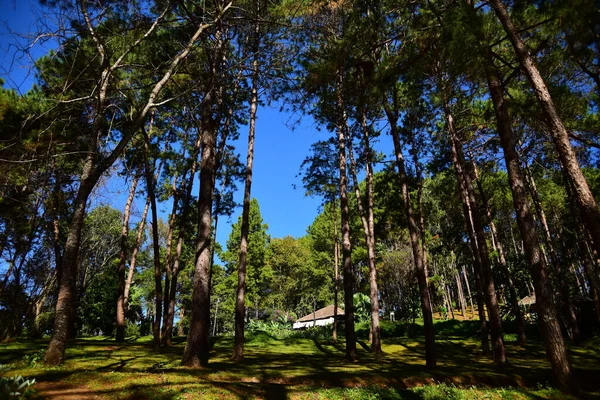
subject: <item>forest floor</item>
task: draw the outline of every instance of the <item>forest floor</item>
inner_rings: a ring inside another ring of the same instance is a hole
[[[426,370],[424,364],[424,344],[420,337],[396,337],[383,339],[383,356],[370,355],[368,343],[359,339],[359,362],[349,363],[344,359],[344,342],[303,338],[277,339],[263,332],[248,335],[244,362],[235,364],[230,359],[234,339],[227,337],[217,338],[212,349],[209,368],[190,369],[179,366],[186,338],[176,338],[174,345],[157,353],[153,351],[150,337],[133,338],[119,345],[109,338],[89,338],[76,340],[69,344],[65,362],[61,367],[45,368],[41,363],[47,341],[14,341],[0,345],[1,376],[19,375],[36,379],[32,398],[63,399],[289,399],[556,399],[568,398],[553,387],[553,377],[540,340],[529,340],[527,347],[521,348],[507,334],[507,348],[510,366],[498,367],[488,358],[482,355],[477,337],[457,329],[442,330],[437,331],[438,367],[432,371]],[[596,337],[569,349],[579,382],[589,398],[600,399],[600,338]]]

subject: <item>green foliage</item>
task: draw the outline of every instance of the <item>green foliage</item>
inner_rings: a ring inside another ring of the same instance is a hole
[[[35,367],[42,363],[45,354],[45,350],[42,349],[35,352],[28,354],[23,357],[23,362],[31,367]]]
[[[267,247],[270,241],[270,237],[267,232],[269,226],[263,221],[257,199],[252,199],[250,204],[249,219],[248,246],[246,274],[246,306],[252,308],[262,308],[269,303],[266,294],[270,285],[273,273],[265,261]],[[225,262],[228,274],[237,276],[237,267],[239,260],[239,256],[241,237],[241,225],[242,221],[240,216],[238,220],[233,226],[229,237],[227,241],[227,247],[226,251],[219,254],[219,258]],[[235,283],[237,286],[237,279]]]
[[[80,262],[80,278],[78,284],[82,296],[79,305],[78,324],[81,335],[109,335],[113,332],[116,313],[118,279],[116,273],[120,248],[120,242],[122,218],[121,212],[109,206],[101,206],[92,210],[86,218],[84,226]]]
[[[20,376],[8,377],[0,377],[0,397],[8,400],[12,399],[27,398],[33,395],[34,391],[32,387],[35,383],[35,379],[26,379],[19,375]]]
[[[423,400],[460,400],[464,398],[462,391],[452,385],[446,385],[448,384],[441,384],[433,385],[429,385],[415,391],[422,396]]]
[[[363,293],[355,293],[353,296],[353,302],[355,315],[359,323],[361,321],[366,321],[370,319],[371,306],[369,297]]]

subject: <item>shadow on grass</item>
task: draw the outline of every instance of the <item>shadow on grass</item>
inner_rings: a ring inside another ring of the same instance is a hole
[[[211,361],[208,367],[196,369],[182,368],[180,364],[185,338],[174,338],[173,345],[154,353],[151,343],[144,339],[119,343],[109,340],[79,340],[71,342],[68,349],[65,365],[57,368],[32,368],[22,363],[23,356],[45,348],[46,341],[14,342],[0,349],[0,362],[13,364],[15,373],[34,378],[38,381],[63,382],[74,385],[89,385],[95,393],[117,398],[166,399],[182,393],[190,393],[190,398],[232,396],[242,399],[258,397],[268,399],[285,399],[295,394],[319,390],[358,390],[362,388],[386,388],[379,398],[422,398],[420,394],[405,389],[441,382],[458,387],[482,386],[491,387],[532,387],[554,381],[541,344],[532,342],[524,349],[513,345],[507,348],[511,365],[500,368],[489,359],[482,356],[477,339],[457,339],[455,335],[437,335],[438,367],[432,371],[426,370],[424,359],[425,347],[421,338],[390,338],[383,341],[385,355],[373,356],[368,346],[359,340],[358,363],[349,363],[345,358],[345,343],[325,340],[289,338],[279,340],[267,334],[251,336],[245,352],[245,359],[237,364],[230,360],[233,343],[232,338],[216,338],[212,340]],[[576,375],[587,391],[599,390],[600,385],[598,364],[600,351],[596,346],[578,346],[572,352]],[[338,398],[348,397],[342,392]]]

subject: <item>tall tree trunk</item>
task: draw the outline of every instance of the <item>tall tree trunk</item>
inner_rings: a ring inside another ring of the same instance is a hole
[[[529,167],[525,160],[523,171],[534,204],[535,212],[540,222],[547,248],[550,253],[550,258],[556,274],[559,280],[559,286],[563,304],[563,311],[568,323],[568,331],[570,339],[575,343],[579,343],[581,339],[577,318],[574,307],[572,303],[568,277],[568,270],[564,268],[559,258],[554,246],[554,242],[551,234],[545,213],[542,207],[541,201],[534,178]]]
[[[119,263],[117,271],[118,281],[118,286],[116,310],[116,342],[122,342],[125,340],[125,307],[124,296],[126,280],[125,276],[128,241],[129,223],[131,206],[134,199],[137,186],[141,174],[141,170],[138,168],[133,178],[127,200],[124,208],[122,230],[121,234],[120,247]]]
[[[213,119],[210,98],[211,94],[207,94],[207,98],[204,103],[202,119],[202,152],[200,172],[200,191],[198,201],[198,210],[199,214],[198,233],[196,244],[195,267],[192,298],[192,306],[190,326],[182,362],[185,366],[207,366],[209,357],[210,311],[210,265],[213,193],[214,189],[214,178],[216,163],[215,149],[218,123]]]
[[[389,104],[385,104],[385,110],[390,126],[390,133],[393,140],[396,160],[402,191],[402,196],[407,219],[416,275],[418,282],[421,301],[421,307],[423,316],[426,351],[426,364],[427,368],[436,368],[436,358],[435,339],[433,323],[432,308],[424,263],[420,237],[424,233],[420,232],[414,217],[411,200],[407,179],[403,154],[397,127],[398,116],[398,112],[396,104],[396,93],[394,93],[394,107],[393,111]]]
[[[466,268],[463,264],[462,269],[462,270],[465,282],[470,303],[471,315],[473,318],[474,314],[474,310],[473,297],[470,288],[470,286],[466,269]]]
[[[518,336],[517,342],[522,347],[526,345],[525,325],[523,315],[518,302],[519,301],[512,277],[505,256],[503,246],[500,240],[494,223],[493,218],[487,197],[480,179],[477,166],[474,160],[472,160],[476,181],[489,223],[490,230],[492,234],[492,242],[498,253],[498,261],[503,273],[505,276],[509,292],[510,301],[512,310],[515,316],[516,328]]]
[[[586,241],[582,233],[581,232],[577,234],[578,243],[578,247],[581,263],[583,263],[585,275],[590,287],[590,294],[594,303],[595,310],[598,322],[600,322],[600,281],[594,262],[593,257]]]
[[[521,67],[528,79],[540,104],[543,114],[563,168],[574,189],[574,196],[579,208],[583,222],[592,237],[593,246],[596,256],[600,256],[600,210],[596,201],[581,170],[575,153],[570,143],[568,133],[557,111],[547,87],[535,63],[519,33],[518,29],[514,26],[502,1],[498,0],[490,0],[489,4],[491,5],[510,39]]]
[[[160,343],[160,328],[162,317],[162,272],[160,258],[160,247],[158,229],[158,215],[155,190],[156,184],[154,167],[150,161],[150,139],[147,131],[143,129],[145,144],[144,158],[145,160],[145,172],[146,184],[150,201],[150,206],[152,214],[152,231],[153,253],[155,293],[155,305],[154,320],[152,325],[153,337],[153,343],[155,350],[158,350]],[[152,131],[154,120],[154,115],[152,115],[150,120],[148,132]]]
[[[170,293],[170,289],[172,274],[172,257],[173,237],[175,229],[175,225],[179,202],[181,195],[177,189],[177,174],[174,175],[172,183],[172,202],[173,200],[172,209],[169,218],[166,244],[165,269],[165,279],[163,293],[163,306],[162,316],[163,320],[162,324],[161,341],[161,346],[169,346],[173,343],[171,338],[172,330],[168,332]],[[185,160],[185,145],[181,158]],[[187,138],[187,131],[184,140],[184,143]]]
[[[183,321],[185,317],[185,310],[183,306],[179,308],[179,321],[178,330],[177,332],[178,336],[184,336],[185,334],[184,328]]]
[[[454,310],[452,302],[452,294],[451,289],[449,285],[445,283],[444,285],[445,293],[448,303],[448,309],[450,312],[452,320],[453,319],[455,319]]]
[[[373,177],[372,168],[369,155],[367,155],[367,171],[366,184],[367,188],[366,192],[367,210],[365,210],[357,176],[357,170],[353,152],[352,140],[348,137],[348,154],[350,161],[350,169],[357,202],[357,206],[361,222],[363,227],[363,231],[367,248],[369,268],[370,297],[371,305],[371,315],[370,340],[372,352],[379,354],[381,353],[381,345],[379,315],[378,292],[377,288],[375,262],[375,248],[374,235],[372,231],[373,225],[373,212],[372,185]],[[365,151],[370,152],[368,142],[368,133],[365,132]],[[363,115],[362,127],[363,131],[367,129],[366,122]]]
[[[127,310],[128,306],[129,295],[137,260],[137,256],[140,248],[146,226],[146,222],[147,216],[150,206],[150,198],[148,195],[147,197],[141,219],[138,227],[135,244],[132,250],[127,277],[125,284],[123,298],[124,309]]]
[[[341,90],[343,85],[341,72],[338,70],[337,85],[337,119],[338,156],[340,177],[339,183],[342,233],[342,257],[344,289],[345,321],[346,358],[352,362],[356,360],[356,337],[354,323],[353,288],[353,283],[354,279],[351,256],[350,225],[350,216],[347,193],[348,180],[347,177],[346,166],[347,162],[346,157],[346,118]]]
[[[183,180],[183,185],[182,192],[184,192],[183,203],[180,217],[180,222],[176,247],[173,257],[173,264],[171,270],[171,280],[169,293],[167,317],[165,332],[169,346],[171,342],[174,322],[178,276],[180,272],[180,261],[183,248],[183,244],[185,233],[185,226],[190,206],[193,185],[193,181],[195,176],[198,164],[198,156],[202,142],[202,135],[198,135],[191,157],[191,164],[189,170],[189,174],[188,178]]]
[[[539,316],[539,322],[544,339],[546,352],[561,388],[567,392],[578,393],[578,387],[573,374],[567,351],[561,331],[554,303],[552,287],[546,265],[542,257],[532,213],[527,198],[524,179],[516,149],[516,142],[512,131],[511,120],[505,102],[501,82],[497,72],[487,70],[486,74],[488,79],[488,84],[496,112],[497,126],[501,141],[518,224],[524,246],[525,253],[531,269],[536,297],[536,305]],[[498,0],[492,0],[495,4]]]
[[[332,339],[334,343],[337,342],[337,329],[338,325],[337,321],[338,313],[338,303],[339,281],[339,241],[337,227],[337,216],[336,209],[337,205],[334,201],[332,204],[333,226],[333,231],[334,239],[333,237],[334,251],[334,318],[332,330]]]
[[[460,277],[460,273],[455,273],[455,279],[457,287],[459,303],[460,303],[461,310],[461,314],[463,318],[463,320],[466,319],[466,305],[464,293]]]
[[[52,335],[44,357],[44,364],[51,366],[61,364],[64,360],[64,352],[70,329],[75,317],[75,306],[77,263],[81,238],[81,232],[85,216],[86,206],[88,198],[100,177],[100,173],[93,170],[94,158],[89,156],[84,165],[78,190],[73,206],[74,210],[71,218],[60,270],[60,274],[57,278],[59,282],[59,290],[55,310],[55,317]]]
[[[240,232],[241,236],[238,269],[238,277],[237,292],[235,310],[235,336],[234,349],[232,359],[236,361],[241,361],[244,357],[244,339],[246,276],[248,244],[250,204],[255,140],[255,128],[258,103],[259,55],[260,25],[257,21],[255,25],[253,49],[254,58],[252,66],[253,71],[250,107],[250,117],[248,139],[246,173],[242,217]],[[257,12],[259,12],[260,1],[256,1]]]
[[[471,229],[467,229],[470,233],[469,238],[472,243],[473,251],[477,254],[475,266],[479,269],[476,273],[478,275],[487,309],[489,319],[494,361],[499,364],[507,363],[503,339],[502,328],[494,282],[492,276],[489,254],[477,202],[474,195],[474,191],[469,173],[466,169],[466,164],[461,144],[455,130],[453,116],[447,101],[444,108],[446,116],[448,131],[450,136],[453,160],[458,182],[465,206],[467,225],[471,224]]]
[[[380,308],[379,303],[379,294],[377,282],[377,273],[375,263],[375,244],[374,221],[373,176],[373,157],[370,143],[369,130],[366,119],[365,110],[363,110],[362,121],[363,137],[366,156],[366,191],[367,213],[368,238],[370,243],[368,247],[369,267],[370,294],[371,308],[371,328],[372,332],[371,351],[376,354],[382,354],[381,343],[381,331],[379,317]]]

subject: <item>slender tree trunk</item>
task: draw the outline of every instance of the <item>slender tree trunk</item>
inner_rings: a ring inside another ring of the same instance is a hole
[[[572,273],[575,278],[576,282],[577,290],[580,296],[585,296],[589,294],[586,288],[584,283],[580,277],[580,273],[578,273],[574,263],[571,263],[569,267],[569,272]]]
[[[168,223],[168,228],[166,244],[165,269],[165,279],[163,293],[163,306],[162,316],[163,320],[162,324],[161,341],[161,346],[170,346],[172,343],[172,329],[168,330],[169,322],[169,318],[170,290],[172,274],[172,256],[173,238],[177,213],[180,199],[180,194],[177,189],[177,175],[173,176],[172,189],[173,194],[172,199],[173,203],[171,212]],[[181,158],[185,160],[185,146]],[[187,135],[186,131],[184,142],[186,141]]]
[[[417,182],[417,191],[416,195],[417,209],[417,216],[419,223],[419,229],[421,233],[420,238],[423,257],[423,262],[426,278],[428,278],[428,260],[427,243],[425,231],[425,221],[423,209],[423,180],[421,164],[421,160],[419,160],[419,155],[417,149],[417,144],[415,135],[412,129],[408,129],[408,136],[412,149],[412,156],[415,169],[415,175]]]
[[[554,244],[545,213],[542,207],[541,201],[534,178],[528,165],[525,161],[523,171],[533,201],[536,214],[540,222],[541,227],[543,231],[546,245],[550,254],[550,259],[559,280],[559,286],[563,304],[563,311],[568,323],[568,331],[570,339],[575,343],[579,343],[581,339],[577,318],[574,307],[572,303],[567,270],[560,264],[562,264],[555,249]]]
[[[167,317],[165,333],[169,341],[169,346],[172,335],[174,322],[178,277],[180,270],[180,261],[183,248],[183,243],[186,230],[185,227],[190,205],[194,178],[195,176],[198,164],[198,156],[202,142],[201,135],[198,135],[191,157],[191,165],[189,169],[189,176],[184,182],[184,187],[181,189],[184,194],[179,228],[177,242],[173,259],[173,265],[171,269],[171,281],[169,293]]]
[[[182,306],[179,310],[179,321],[178,330],[177,332],[178,336],[184,336],[185,334],[183,323],[183,321],[185,317],[185,310]]]
[[[192,307],[190,327],[182,361],[183,365],[196,367],[208,365],[209,353],[210,305],[210,262],[212,218],[212,206],[216,160],[215,152],[217,128],[218,124],[212,117],[210,94],[208,94],[203,108],[202,123],[202,152],[200,172],[200,191],[198,201],[198,210],[199,214],[198,233],[196,245],[195,267],[192,298]]]
[[[479,277],[479,286],[482,292],[486,305],[489,319],[493,353],[494,360],[499,364],[507,363],[502,334],[502,329],[494,282],[491,275],[491,269],[488,250],[484,232],[470,176],[465,167],[466,163],[462,151],[462,145],[458,139],[454,126],[453,116],[447,103],[445,108],[448,130],[451,141],[452,155],[456,174],[463,202],[469,237],[475,255],[476,277]]]
[[[398,115],[397,106],[392,110],[389,104],[385,104],[385,110],[390,126],[390,133],[392,137],[394,145],[396,161],[402,190],[402,196],[408,223],[409,233],[415,266],[415,271],[418,281],[424,325],[426,352],[426,364],[427,368],[436,368],[436,354],[432,310],[430,297],[422,251],[420,236],[424,232],[420,232],[414,217],[408,185],[403,154],[397,127]],[[394,94],[394,106],[396,105],[395,92]]]
[[[119,263],[117,271],[118,281],[118,288],[116,318],[116,342],[123,342],[125,339],[125,307],[124,296],[126,280],[125,276],[128,241],[129,224],[131,205],[134,199],[137,186],[141,173],[140,168],[135,174],[132,181],[127,201],[124,209],[123,220],[120,244],[121,249],[120,250]]]
[[[337,204],[332,203],[333,226],[334,244],[334,318],[332,332],[332,339],[334,343],[337,342],[337,329],[338,325],[337,321],[338,311],[338,302],[339,280],[339,241],[337,227],[337,215],[336,210]]]
[[[463,264],[462,269],[462,270],[466,286],[469,299],[470,303],[471,315],[473,318],[474,314],[474,310],[473,297],[470,288],[470,286],[466,269],[466,268]]]
[[[221,299],[217,299],[215,310],[215,315],[213,325],[213,336],[215,336],[217,332],[218,311],[220,300]]]
[[[382,354],[381,343],[381,331],[379,317],[380,308],[379,303],[379,294],[377,282],[377,273],[375,263],[375,244],[374,221],[373,179],[372,150],[370,144],[369,130],[366,121],[365,111],[363,111],[362,121],[362,125],[366,155],[366,190],[367,212],[368,237],[370,244],[368,247],[369,267],[370,294],[371,308],[371,328],[372,332],[371,351],[376,354]]]
[[[593,247],[597,255],[600,255],[600,210],[596,201],[581,170],[575,153],[570,143],[568,133],[557,111],[550,94],[533,58],[530,54],[517,29],[513,24],[504,5],[501,0],[490,0],[489,4],[491,5],[510,39],[521,67],[528,79],[540,104],[547,125],[563,168],[574,189],[574,196],[579,208],[583,222],[591,236]]]
[[[372,188],[373,174],[370,159],[370,155],[367,155],[367,171],[366,184],[367,188],[366,192],[367,210],[363,206],[362,196],[360,191],[352,145],[352,140],[348,137],[348,153],[350,161],[350,170],[353,181],[359,214],[363,227],[363,231],[367,248],[369,268],[370,296],[371,306],[371,315],[370,340],[372,352],[378,354],[382,353],[381,348],[378,295],[375,264],[375,248],[374,235],[372,229],[374,229],[373,216],[373,207]],[[368,144],[368,133],[365,132],[365,151],[370,152],[370,147]],[[367,128],[363,115],[362,127],[364,132]]]
[[[460,273],[456,273],[455,275],[455,279],[457,287],[459,301],[461,309],[461,314],[463,318],[463,320],[466,319],[466,305],[464,293],[460,277]]]
[[[244,196],[243,203],[242,221],[240,231],[241,236],[238,269],[238,277],[237,292],[235,310],[235,336],[234,349],[232,359],[236,361],[241,361],[244,357],[244,334],[245,312],[246,274],[248,245],[249,221],[253,164],[255,140],[255,128],[258,103],[259,54],[260,24],[257,22],[255,26],[253,50],[254,55],[250,110],[250,118],[248,138],[247,159]],[[256,5],[260,5],[259,0]]]
[[[123,298],[124,309],[127,310],[128,306],[129,295],[137,260],[137,256],[140,248],[146,226],[146,222],[147,216],[150,206],[150,198],[151,197],[147,196],[142,216],[138,227],[135,244],[132,250],[127,277],[125,284]]]
[[[511,273],[509,271],[502,244],[500,240],[494,223],[493,218],[486,194],[480,179],[477,166],[474,160],[472,164],[474,169],[475,177],[482,201],[485,208],[487,217],[489,222],[490,230],[492,234],[492,241],[498,253],[498,261],[504,275],[505,275],[509,292],[510,302],[512,310],[515,316],[516,328],[518,336],[517,342],[521,347],[525,346],[526,342],[525,327],[523,315],[518,302],[519,301],[512,277]]]
[[[595,310],[598,322],[600,322],[600,281],[595,267],[593,258],[584,237],[580,232],[577,235],[580,259],[584,267],[585,275],[590,287],[590,294],[594,303]]]
[[[546,352],[561,388],[566,391],[573,393],[578,393],[578,387],[573,374],[566,347],[563,339],[553,298],[552,287],[546,265],[542,257],[532,213],[527,198],[524,179],[516,149],[516,144],[512,129],[510,117],[504,99],[501,82],[497,74],[487,70],[488,84],[496,112],[498,132],[500,136],[502,146],[518,223],[526,254],[531,270],[535,289],[537,310],[539,314],[539,321],[546,348]],[[494,4],[498,0],[492,0]]]
[[[353,362],[357,360],[356,351],[356,339],[354,323],[353,288],[353,283],[354,279],[351,256],[350,225],[350,216],[347,193],[348,182],[346,168],[346,119],[341,91],[343,85],[341,72],[338,70],[337,93],[337,110],[338,116],[337,130],[340,179],[339,183],[342,233],[342,257],[344,289],[345,319],[346,358]]]
[[[452,319],[455,319],[454,310],[452,302],[451,290],[449,285],[447,284],[445,284],[445,293],[447,297],[448,301],[448,308],[450,312]]]
[[[154,272],[155,294],[155,316],[152,327],[153,333],[153,344],[156,351],[160,346],[160,328],[162,317],[162,272],[160,258],[160,248],[158,228],[158,215],[155,190],[156,184],[153,168],[150,161],[150,141],[147,130],[143,129],[143,133],[145,141],[145,150],[144,154],[145,162],[145,170],[146,184],[150,201],[150,206],[152,214],[152,232],[153,252]],[[149,131],[152,131],[154,121],[154,117],[152,114],[149,125]]]

